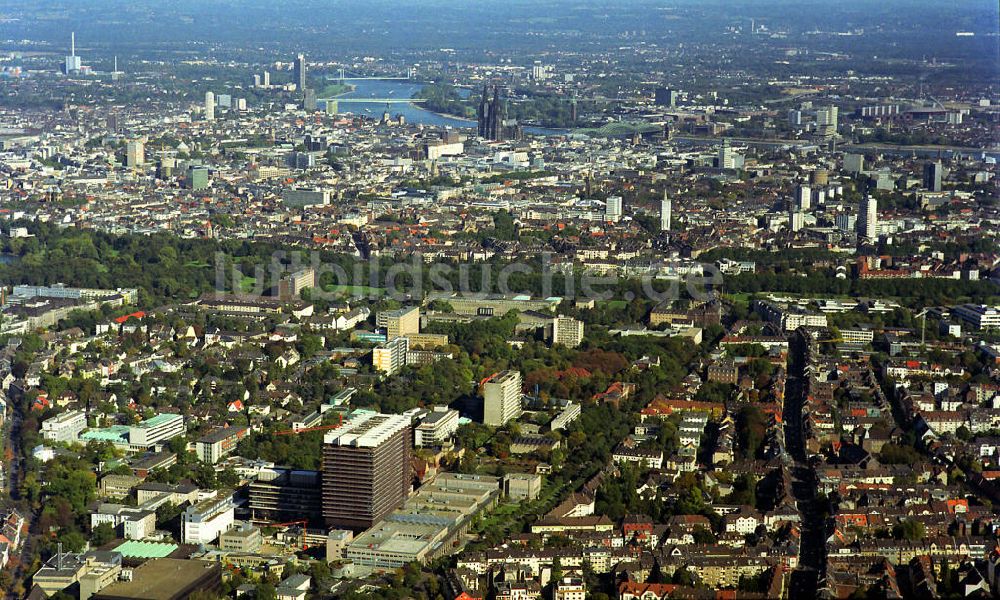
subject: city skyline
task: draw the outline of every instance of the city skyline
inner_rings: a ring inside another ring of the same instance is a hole
[[[205,2],[10,0],[0,20],[0,599],[181,600],[560,600],[990,598],[1000,595],[1000,56],[997,3],[635,0],[610,4],[581,0]]]

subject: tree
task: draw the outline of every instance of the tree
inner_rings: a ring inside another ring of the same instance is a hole
[[[65,551],[76,552],[81,552],[87,546],[87,539],[83,534],[78,531],[68,531],[58,537],[58,541],[62,544]]]
[[[922,457],[913,447],[907,445],[892,443],[887,443],[882,446],[879,453],[879,462],[883,464],[897,464],[912,465],[920,461]]]
[[[686,586],[693,586],[696,582],[691,572],[686,568],[681,567],[674,571],[671,582],[677,585]]]
[[[43,491],[47,496],[64,499],[68,502],[76,514],[84,514],[87,505],[94,499],[96,493],[96,476],[81,464],[68,464],[64,462],[53,463],[47,473],[48,483]]]
[[[114,528],[111,523],[105,522],[93,528],[90,541],[92,546],[98,548],[115,539],[116,536]]]
[[[716,542],[716,538],[712,531],[705,527],[700,525],[695,527],[692,533],[695,544],[713,544]]]
[[[433,311],[447,313],[453,313],[454,309],[452,305],[448,302],[444,300],[439,299],[435,299],[427,305],[428,310]]]
[[[760,453],[762,448],[767,425],[762,411],[754,405],[747,405],[741,409],[737,415],[736,431],[740,449],[745,458],[756,458]]]
[[[258,585],[256,591],[256,600],[277,600],[277,594],[275,586],[267,581]]]
[[[515,240],[517,232],[513,217],[509,211],[501,210],[494,214],[494,235],[501,240]]]
[[[310,574],[315,582],[324,581],[330,577],[331,573],[329,566],[324,560],[316,560],[310,566]]]
[[[914,519],[906,519],[899,523],[893,526],[893,536],[897,539],[904,539],[910,541],[918,541],[924,538],[926,533],[925,527],[923,523]]]
[[[179,516],[183,510],[182,506],[169,502],[168,501],[156,508],[156,522],[158,527],[173,520]]]

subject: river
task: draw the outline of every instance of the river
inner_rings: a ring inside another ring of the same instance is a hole
[[[377,118],[388,109],[390,115],[400,114],[405,117],[407,123],[420,124],[438,127],[467,128],[476,128],[476,122],[440,114],[421,108],[419,104],[405,103],[393,103],[388,105],[366,102],[351,102],[351,99],[380,98],[395,99],[409,99],[425,85],[420,82],[412,82],[404,80],[373,80],[347,80],[354,86],[354,90],[337,97],[339,111],[352,113]],[[525,127],[525,131],[537,135],[561,135],[567,133],[566,130],[535,127]],[[469,91],[459,88],[461,94]]]

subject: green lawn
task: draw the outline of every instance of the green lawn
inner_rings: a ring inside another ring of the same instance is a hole
[[[607,306],[608,308],[617,310],[626,308],[628,306],[628,302],[624,300],[611,300],[607,301],[601,302],[599,304]]]
[[[752,294],[748,293],[734,293],[732,294],[725,294],[725,298],[729,300],[734,304],[748,306],[751,300]]]

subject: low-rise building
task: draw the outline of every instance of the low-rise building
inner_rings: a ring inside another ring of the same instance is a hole
[[[457,431],[459,424],[459,412],[446,406],[435,406],[432,410],[414,429],[414,443],[415,447],[437,446],[447,442]]]
[[[612,458],[615,463],[636,463],[644,468],[653,469],[660,469],[663,465],[663,452],[650,448],[630,448],[620,444],[614,451]]]
[[[425,484],[398,509],[354,539],[347,547],[344,557],[358,564],[380,569],[396,569],[412,562],[422,563],[450,554],[457,549],[453,542],[460,542],[472,519],[481,512],[496,505],[500,493],[499,480],[494,477],[448,473],[442,473],[429,483]]]
[[[32,577],[32,585],[41,589],[47,596],[51,596],[75,584],[80,585],[80,598],[89,597],[118,579],[122,566],[122,555],[115,552],[106,552],[92,551],[86,553],[56,552]]]
[[[976,329],[983,329],[1000,328],[1000,307],[993,307],[984,305],[970,304],[964,304],[953,307],[952,314],[959,319],[969,324]]]
[[[151,535],[155,531],[156,521],[156,511],[141,507],[136,507],[106,503],[98,503],[93,508],[91,514],[91,525],[92,529],[103,523],[110,523],[115,530],[117,534],[126,539],[141,540]]]
[[[236,524],[233,528],[219,534],[219,548],[225,551],[248,554],[259,552],[263,542],[263,537],[260,529],[246,522],[241,522]]]
[[[575,577],[565,577],[554,583],[553,589],[553,600],[586,600],[586,587],[582,579]]]
[[[504,491],[508,497],[513,500],[534,500],[540,495],[542,484],[542,476],[538,474],[520,473],[510,473],[505,476],[504,481]]]
[[[200,593],[213,598],[222,592],[222,568],[220,563],[200,560],[187,560],[168,558],[155,558],[144,563],[132,571],[131,578],[112,583],[93,596],[91,600],[180,600]]]
[[[247,428],[240,426],[229,426],[213,430],[196,441],[196,454],[201,461],[211,464],[215,464],[222,458],[232,452],[236,447],[238,443],[247,433]]]
[[[581,415],[581,405],[569,401],[563,411],[552,420],[550,424],[550,429],[553,431],[564,429]]]
[[[81,410],[72,410],[57,415],[42,422],[41,427],[41,432],[44,439],[55,442],[72,442],[76,441],[80,433],[86,429],[87,425],[86,413]]]

